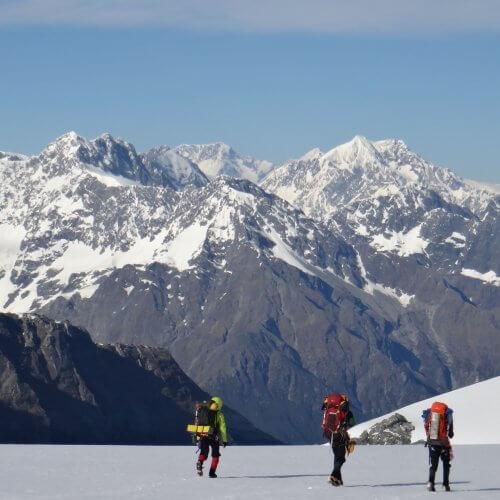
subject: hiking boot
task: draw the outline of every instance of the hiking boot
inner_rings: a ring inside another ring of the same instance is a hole
[[[209,477],[212,478],[216,478],[218,477],[216,473],[215,474],[215,470],[211,469],[210,469],[209,473]]]
[[[342,480],[339,479],[333,476],[329,476],[328,481],[331,485],[335,486],[339,486],[343,484]]]
[[[203,462],[199,461],[197,461],[196,466],[196,470],[198,475],[201,476],[203,475]]]
[[[443,487],[445,491],[450,492],[451,490],[451,489],[449,485],[450,484],[443,484]]]
[[[427,485],[427,490],[431,492],[436,492],[435,487],[433,482],[428,482]]]

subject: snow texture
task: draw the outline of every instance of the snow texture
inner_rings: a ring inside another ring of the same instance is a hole
[[[463,268],[461,272],[462,275],[475,279],[477,279],[495,286],[500,286],[500,277],[496,275],[495,271],[489,271],[485,273],[481,273],[473,269]]]
[[[468,185],[476,189],[478,189],[490,192],[496,194],[500,194],[500,184],[494,184],[484,183],[472,180],[466,179],[464,179],[464,182]]]
[[[222,175],[226,175],[237,178],[243,178],[253,182],[257,182],[264,178],[266,174],[270,172],[273,167],[272,162],[256,160],[250,157],[240,157],[231,147],[226,144],[220,142],[211,144],[196,144],[192,145],[184,144],[178,146],[174,149],[176,153],[187,158],[198,165],[201,170],[210,178]]]
[[[425,438],[421,415],[423,410],[430,407],[433,401],[442,401],[454,410],[454,427],[455,435],[452,440],[452,444],[500,444],[500,427],[498,423],[498,416],[500,412],[500,401],[498,397],[500,390],[500,376],[484,381],[406,406],[393,412],[365,422],[352,428],[351,435],[356,437],[376,423],[396,413],[403,415],[410,422],[416,427],[412,434],[412,443]]]
[[[365,281],[364,290],[368,293],[372,295],[376,292],[378,292],[391,297],[397,300],[405,307],[407,307],[415,296],[414,295],[410,295],[401,291],[372,281],[368,278],[366,270],[362,260],[358,253],[357,258],[357,262],[360,269],[361,276]]]
[[[425,486],[428,468],[428,451],[422,446],[358,446],[343,467],[344,487],[333,488],[326,481],[332,466],[332,455],[328,446],[228,447],[222,451],[217,480],[196,477],[194,469],[196,457],[193,447],[64,446],[2,445],[0,449],[0,470],[0,500],[81,500],[92,499],[155,500],[160,499],[177,500],[204,499],[315,500],[336,498],[361,500],[386,499],[429,499]],[[500,445],[483,446],[454,446],[455,456],[451,473],[451,483],[454,499],[497,499],[500,491],[500,481],[497,470]],[[438,481],[441,476],[441,464],[437,474]],[[437,483],[437,495],[442,494]]]
[[[377,235],[372,238],[373,246],[379,250],[384,251],[392,251],[401,256],[408,256],[417,253],[425,253],[425,249],[429,242],[420,237],[421,226],[416,226],[405,234],[401,233],[392,233],[388,236],[381,234]]]

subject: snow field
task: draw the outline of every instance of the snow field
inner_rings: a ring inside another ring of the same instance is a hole
[[[223,450],[217,480],[196,476],[194,468],[197,456],[194,447],[155,447],[0,445],[0,500],[23,500],[146,499],[188,500],[193,499],[281,499],[294,500],[315,499],[411,499],[430,498],[425,488],[428,468],[428,454],[424,446],[359,446],[348,459],[343,469],[345,487],[334,488],[325,482],[332,468],[332,451],[326,446],[296,446],[256,447],[230,446]],[[500,445],[454,446],[455,459],[452,463],[451,479],[454,499],[498,499],[500,492],[500,478],[497,471]],[[441,464],[436,478],[441,479]],[[434,495],[446,495],[438,489]]]
[[[349,432],[354,437],[359,437],[364,430],[368,430],[371,426],[397,412],[402,415],[416,427],[412,434],[412,443],[426,438],[423,423],[421,416],[423,410],[430,407],[434,401],[442,401],[454,410],[454,431],[455,435],[451,444],[500,444],[500,427],[497,422],[500,408],[500,401],[498,397],[500,390],[500,376],[499,376],[421,401],[407,406],[371,420],[362,423],[352,428]],[[470,423],[477,421],[475,425]]]

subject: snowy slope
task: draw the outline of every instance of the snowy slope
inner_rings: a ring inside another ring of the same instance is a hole
[[[0,244],[0,306],[7,311],[28,312],[36,300],[40,306],[41,297],[60,293],[75,279],[82,296],[91,296],[95,290],[94,282],[110,267],[122,266],[131,263],[146,263],[155,249],[154,237],[161,231],[172,205],[177,199],[177,192],[162,186],[155,186],[153,179],[132,145],[105,135],[90,142],[74,133],[68,133],[52,143],[40,154],[31,158],[5,157],[0,161],[0,226],[2,233]]]
[[[493,187],[462,180],[451,171],[431,164],[412,151],[403,141],[394,139],[371,141],[359,134],[347,143],[335,147],[324,153],[317,148],[310,151],[297,160],[292,160],[274,169],[262,182],[262,186],[267,190],[279,195],[303,209],[309,214],[324,220],[347,209],[357,207],[363,202],[371,201],[375,207],[378,201],[388,196],[402,201],[416,192],[435,191],[448,202],[466,206],[477,212],[485,209],[492,197]]]
[[[237,178],[243,178],[253,182],[257,182],[264,178],[267,173],[273,168],[273,164],[269,161],[259,160],[249,157],[240,157],[231,147],[223,143],[219,142],[211,144],[193,144],[195,145],[184,144],[177,146],[174,151],[196,163],[203,172],[210,178],[220,175],[225,175]]]
[[[476,189],[480,189],[491,192],[491,193],[500,194],[500,184],[495,184],[485,183],[467,179],[465,179],[464,182],[469,185]]]
[[[454,257],[449,260],[461,259],[474,244],[475,235],[485,226],[484,218],[500,207],[500,198],[493,187],[463,180],[448,170],[429,163],[412,151],[403,141],[392,139],[372,142],[361,136],[357,136],[349,142],[323,153],[316,148],[297,160],[293,160],[273,170],[260,182],[263,188],[278,195],[305,211],[308,215],[328,223],[355,239],[365,241],[376,252],[384,252],[404,257],[416,254],[437,253],[447,250]],[[435,225],[442,226],[438,234],[432,235]]]
[[[178,191],[183,189],[187,186],[201,187],[206,184],[208,180],[201,170],[192,162],[187,158],[177,153],[172,149],[167,146],[162,146],[152,149],[142,155],[142,159],[150,174],[157,185],[169,186]]]
[[[498,396],[500,392],[500,376],[481,382],[406,406],[396,411],[413,423],[416,429],[412,434],[412,442],[426,438],[422,423],[421,415],[423,410],[430,407],[433,401],[443,401],[454,410],[454,422],[455,436],[452,441],[453,444],[500,444],[500,428],[498,418],[500,411],[500,401]],[[351,432],[353,436],[358,436],[377,422],[395,413],[390,413],[355,426]]]
[[[154,185],[151,167],[167,164],[167,160],[177,167],[175,176],[171,176],[169,184],[176,185],[193,174],[193,164],[181,156],[174,163],[171,150],[151,150],[143,163],[130,144],[122,142],[117,143],[109,136],[89,142],[71,132],[51,144],[39,156],[22,160],[9,156],[0,169],[0,200],[4,200],[4,207],[0,216],[0,228],[4,236],[0,242],[0,305],[5,311],[22,313],[39,307],[59,295],[68,298],[77,292],[84,298],[92,297],[97,288],[99,280],[113,269],[156,262],[168,265],[182,272],[195,267],[190,262],[200,256],[204,246],[225,246],[238,239],[238,228],[248,226],[247,234],[254,233],[247,244],[257,253],[266,253],[312,275],[324,271],[344,277],[343,270],[335,268],[334,257],[327,262],[314,251],[326,244],[331,246],[316,224],[278,197],[271,202],[267,194],[249,182],[230,179],[215,179],[208,185],[208,180],[198,183],[199,175],[191,183],[197,190],[178,193],[167,188],[171,185]],[[114,152],[102,154],[104,139],[108,150],[118,147],[123,158],[117,160]],[[266,237],[270,242],[269,247],[261,250],[254,242]],[[225,259],[212,256],[215,265],[224,267]],[[332,257],[336,249],[332,247],[320,253]],[[362,281],[352,277],[350,270],[346,277],[352,282]]]
[[[223,451],[216,480],[196,476],[194,470],[196,455],[193,447],[35,446],[1,445],[0,450],[0,500],[98,500],[109,499],[132,500],[195,500],[199,499],[214,500],[321,500],[325,499],[380,500],[384,499],[405,500],[427,499],[441,494],[439,484],[442,469],[438,470],[437,492],[431,495],[425,488],[428,468],[428,451],[422,446],[358,446],[343,467],[344,486],[337,489],[327,484],[326,479],[332,468],[331,450],[324,446],[228,447]],[[478,500],[499,498],[500,480],[498,476],[498,460],[500,445],[484,446],[455,446],[451,477],[452,497],[457,500]]]
[[[414,302],[427,302],[432,292],[426,285],[431,276],[459,294],[466,303],[475,304],[484,301],[490,304],[496,302],[500,280],[500,197],[494,186],[465,181],[449,170],[429,163],[414,152],[401,140],[370,141],[363,136],[356,136],[349,142],[325,152],[316,149],[271,171],[260,184],[264,189],[284,198],[312,217],[325,223],[332,229],[339,232],[359,252],[366,278],[386,290],[395,289],[399,297],[408,297]],[[428,305],[433,308],[436,303],[433,299]]]

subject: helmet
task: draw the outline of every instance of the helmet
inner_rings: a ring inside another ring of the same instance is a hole
[[[222,409],[223,403],[222,399],[219,397],[212,397],[210,401],[209,408],[209,409],[214,411],[218,411]]]

